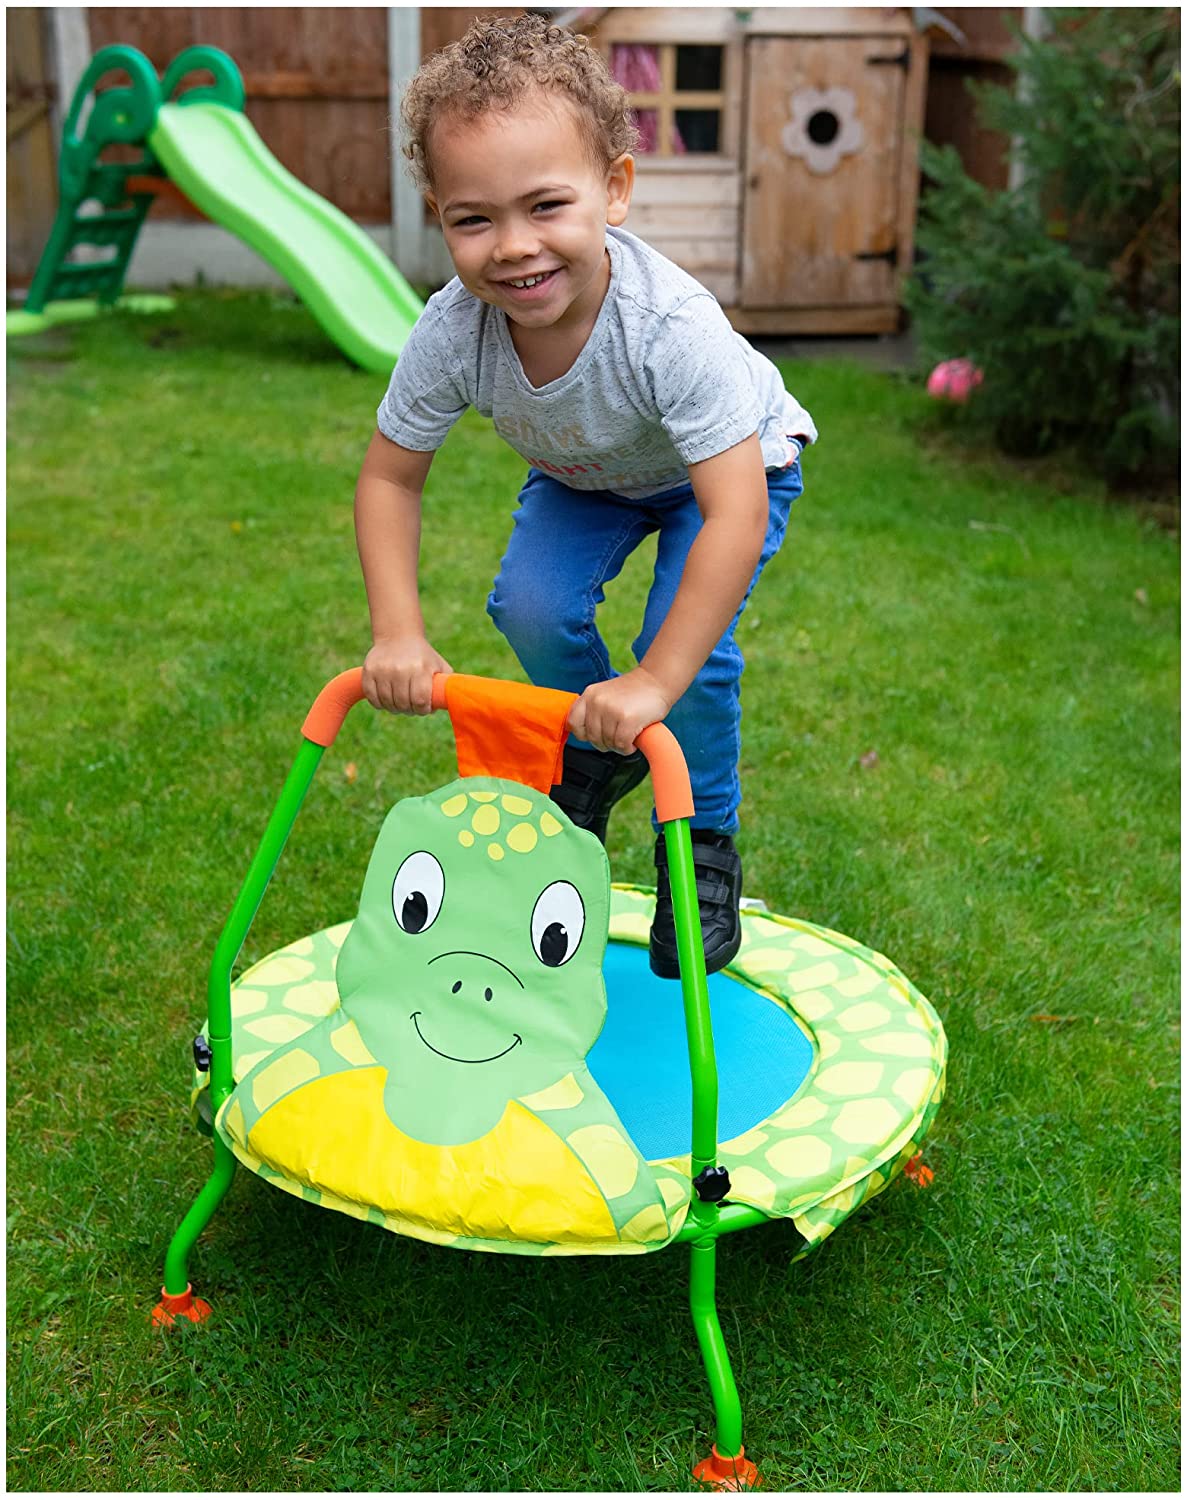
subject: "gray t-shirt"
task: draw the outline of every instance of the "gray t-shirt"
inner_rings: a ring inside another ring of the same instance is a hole
[[[640,500],[687,481],[687,465],[711,458],[757,432],[767,470],[784,467],[792,458],[789,436],[818,437],[812,418],[786,390],[775,366],[732,329],[715,298],[688,274],[632,234],[609,227],[610,284],[591,334],[572,367],[556,380],[535,388],[525,376],[503,312],[470,294],[456,278],[430,298],[401,353],[377,415],[378,429],[390,440],[414,451],[435,451],[468,405],[491,419],[497,432],[525,461],[578,490],[606,490]]]

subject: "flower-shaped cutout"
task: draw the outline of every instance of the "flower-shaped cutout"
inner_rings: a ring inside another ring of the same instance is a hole
[[[817,176],[834,172],[843,157],[858,152],[864,145],[864,129],[857,116],[857,103],[853,90],[836,85],[828,89],[802,88],[790,97],[791,119],[781,132],[781,143],[787,155],[803,159],[808,169]]]

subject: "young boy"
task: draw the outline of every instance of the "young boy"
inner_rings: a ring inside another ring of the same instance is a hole
[[[421,495],[434,453],[467,405],[479,409],[529,466],[509,543],[486,607],[533,683],[580,694],[571,711],[562,782],[551,794],[573,821],[604,838],[610,809],[647,774],[635,736],[650,723],[666,720],[687,757],[695,803],[692,838],[708,972],[724,967],[738,952],[741,869],[733,838],[737,825],[741,655],[734,628],[753,584],[782,541],[791,502],[801,491],[798,452],[818,435],[809,416],[785,390],[776,369],[733,331],[713,297],[692,278],[622,228],[630,205],[636,137],[624,96],[593,47],[536,16],[476,20],[464,38],[426,60],[404,96],[405,153],[442,231],[458,276],[429,300],[396,365],[359,478],[354,517],[375,642],[362,668],[364,689],[373,706],[404,713],[429,712],[432,673],[452,670],[427,639],[417,593]],[[617,675],[593,619],[604,589],[643,538],[658,532],[656,568],[631,670]],[[658,975],[679,976],[664,844],[657,840],[658,904],[651,936],[650,965]]]

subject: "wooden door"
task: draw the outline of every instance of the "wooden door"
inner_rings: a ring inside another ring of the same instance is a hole
[[[896,303],[899,188],[909,41],[888,35],[816,38],[751,38],[747,44],[745,116],[745,181],[742,238],[741,307],[746,308],[852,308]]]

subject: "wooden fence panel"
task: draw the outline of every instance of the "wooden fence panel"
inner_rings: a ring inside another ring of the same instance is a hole
[[[57,202],[56,167],[50,118],[53,89],[50,82],[42,8],[12,6],[6,10],[6,268],[8,286],[26,284],[34,272],[53,223]]]
[[[462,37],[471,23],[479,15],[502,14],[515,16],[524,13],[521,7],[488,6],[484,7],[421,7],[420,12],[421,38],[421,57],[425,58],[449,43]]]
[[[202,42],[229,52],[245,77],[248,116],[276,158],[301,181],[361,223],[387,222],[391,214],[389,160],[390,148],[386,9],[378,7],[174,7],[91,7],[89,17],[93,47],[118,42],[138,46],[161,72],[183,48]],[[185,210],[171,201],[156,205],[152,217],[178,218]]]
[[[993,190],[1008,185],[1008,154],[1011,143],[1006,135],[985,129],[978,121],[976,105],[968,87],[969,82],[986,82],[1009,87],[1015,75],[1003,60],[1015,54],[1016,44],[1011,28],[1023,25],[1023,7],[954,7],[945,12],[965,36],[961,43],[935,27],[929,31],[931,50],[924,133],[927,139],[939,145],[954,145],[969,175]]]

